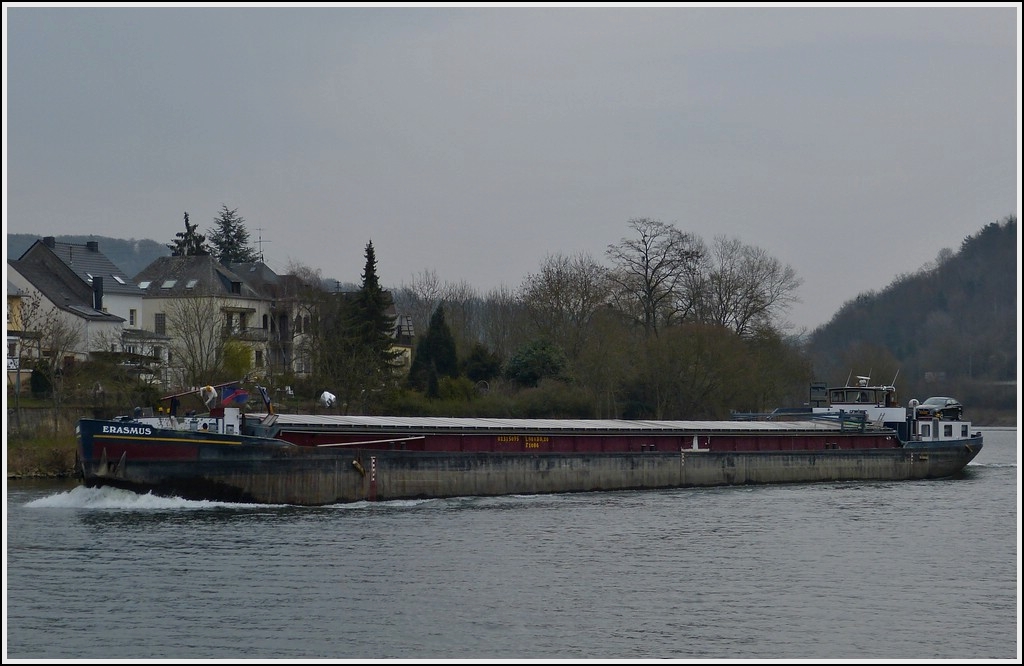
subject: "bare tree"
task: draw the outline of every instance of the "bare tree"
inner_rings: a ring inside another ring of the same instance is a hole
[[[480,336],[483,344],[502,359],[507,360],[511,355],[526,339],[522,332],[523,307],[513,290],[504,284],[487,293],[483,300],[480,310]]]
[[[168,332],[171,337],[170,350],[174,364],[179,366],[180,380],[183,386],[201,386],[216,379],[222,368],[223,337],[221,327],[222,322],[217,301],[212,295],[200,292],[169,301],[166,314]]]
[[[570,256],[559,253],[547,256],[542,263],[539,272],[526,276],[520,291],[525,310],[536,333],[561,347],[570,360],[577,357],[591,329],[591,321],[596,311],[607,303],[610,291],[607,270],[585,253]]]
[[[300,372],[313,372],[313,358],[317,356],[322,341],[315,338],[312,334],[314,320],[319,317],[319,308],[325,297],[321,271],[297,262],[290,262],[286,269],[285,291],[283,298],[278,302],[289,302],[291,306],[289,314],[290,324],[285,332],[287,338],[281,341],[292,350],[291,364]]]
[[[444,286],[444,304],[447,324],[456,343],[459,358],[465,357],[472,345],[480,340],[480,324],[479,320],[480,304],[480,299],[475,289],[468,281],[463,280],[456,282],[446,282]]]
[[[431,269],[426,269],[419,273],[414,275],[411,284],[404,285],[394,291],[394,302],[399,313],[411,317],[415,329],[420,333],[424,332],[434,311],[444,298],[444,288],[441,280],[435,271]]]
[[[74,355],[85,340],[85,326],[81,320],[53,306],[46,307],[37,293],[22,299],[21,317],[23,329],[35,348],[36,368],[43,373],[50,383],[53,406],[53,428],[56,435],[59,426],[58,415],[63,398],[64,388],[63,381],[65,372],[74,359]]]
[[[394,291],[394,302],[399,313],[410,316],[418,336],[422,335],[426,330],[430,320],[439,305],[444,305],[446,313],[446,321],[456,341],[456,346],[463,355],[480,337],[480,324],[479,320],[480,300],[474,288],[466,281],[454,282],[442,281],[434,270],[426,269],[414,276],[411,283]]]
[[[625,399],[625,387],[636,370],[636,349],[643,343],[641,331],[613,307],[604,306],[597,309],[592,315],[588,325],[590,330],[578,355],[574,360],[570,369],[571,374],[582,390],[590,396],[594,415],[599,418],[621,418]]]
[[[609,245],[606,253],[615,266],[609,275],[615,287],[616,302],[622,311],[632,314],[642,324],[646,335],[656,335],[659,328],[672,322],[685,305],[682,298],[687,276],[695,272],[700,256],[700,242],[691,235],[681,232],[672,225],[648,218],[632,218],[627,224],[637,233],[635,238],[624,238],[617,244]]]
[[[702,263],[699,294],[699,320],[724,326],[741,336],[749,335],[757,329],[775,325],[796,299],[795,292],[802,283],[791,267],[783,265],[760,248],[744,244],[738,240],[717,236]]]

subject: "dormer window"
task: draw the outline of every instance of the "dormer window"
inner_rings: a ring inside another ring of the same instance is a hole
[[[165,280],[161,286],[161,289],[168,289],[173,288],[177,281],[172,279],[173,280]]]
[[[186,289],[193,289],[198,283],[198,279],[191,279],[187,282],[186,287]]]
[[[150,285],[152,281],[145,280],[147,281],[143,281],[138,284],[139,288],[143,290],[147,289]]]

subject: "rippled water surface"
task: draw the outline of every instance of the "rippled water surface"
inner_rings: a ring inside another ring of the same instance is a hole
[[[887,483],[842,483],[364,503],[318,508],[190,502],[66,484],[14,481],[6,483],[6,657],[14,659],[258,659],[513,658],[834,659],[1019,659],[1019,439],[1016,429],[984,429],[986,448],[959,479]]]

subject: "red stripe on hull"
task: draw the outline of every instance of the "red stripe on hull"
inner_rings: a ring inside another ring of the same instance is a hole
[[[559,435],[483,434],[431,433],[411,438],[408,433],[320,433],[282,430],[278,435],[280,439],[302,446],[318,447],[351,444],[363,449],[439,452],[496,453],[605,453],[668,452],[694,449],[694,435]],[[696,435],[697,448],[718,452],[817,451],[840,449],[889,449],[899,447],[897,437],[885,434],[869,435],[857,433],[799,434],[775,433],[771,434],[743,433],[744,434]]]
[[[199,460],[199,448],[195,442],[173,442],[150,438],[141,438],[137,440],[132,440],[116,437],[99,436],[94,438],[93,445],[93,455],[97,460],[105,449],[108,460],[118,459],[126,451],[129,459],[136,458],[150,460],[185,461]]]

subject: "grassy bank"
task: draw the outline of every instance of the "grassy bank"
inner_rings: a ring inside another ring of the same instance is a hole
[[[71,478],[75,476],[76,445],[73,433],[55,435],[35,436],[8,436],[5,449],[7,479],[29,478]]]

